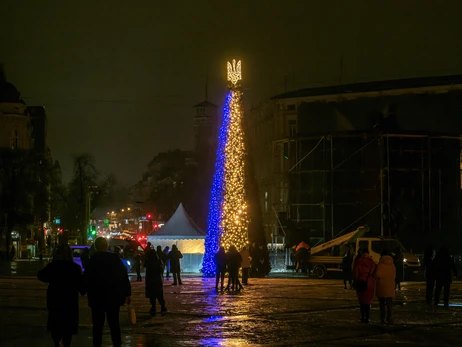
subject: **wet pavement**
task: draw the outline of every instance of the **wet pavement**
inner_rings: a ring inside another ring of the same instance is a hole
[[[133,305],[137,313],[137,325],[130,325],[125,307],[121,313],[124,346],[328,346],[389,346],[393,345],[408,346],[459,346],[462,329],[462,281],[453,284],[450,310],[428,308],[423,301],[424,286],[421,282],[405,283],[396,298],[395,315],[395,326],[381,326],[378,322],[379,315],[377,301],[373,305],[371,324],[360,323],[355,291],[344,289],[340,280],[319,280],[304,278],[278,278],[252,279],[241,293],[217,293],[214,289],[214,280],[197,277],[185,277],[183,286],[172,286],[170,281],[165,282],[164,290],[169,312],[165,317],[151,317],[147,312],[150,306],[144,296],[144,283],[133,282]],[[5,276],[0,279],[0,343],[1,347],[18,346],[52,346],[50,337],[46,332],[45,285],[30,276]],[[80,300],[80,326],[79,335],[75,336],[72,346],[91,346],[91,327],[90,314],[85,297]],[[106,330],[104,345],[111,346],[109,335]]]

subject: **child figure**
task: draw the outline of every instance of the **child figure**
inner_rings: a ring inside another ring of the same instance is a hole
[[[395,295],[395,290],[396,270],[392,256],[388,251],[383,251],[379,263],[377,267],[375,276],[376,280],[376,296],[378,297],[380,308],[380,314],[381,324],[393,324],[393,299]]]

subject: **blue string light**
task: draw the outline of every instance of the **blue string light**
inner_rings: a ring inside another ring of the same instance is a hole
[[[224,179],[225,175],[225,165],[226,155],[225,150],[228,139],[229,126],[230,122],[230,104],[232,100],[232,92],[230,91],[227,95],[224,108],[223,116],[218,139],[218,145],[216,155],[216,160],[210,201],[209,205],[208,226],[205,242],[205,255],[204,253],[202,272],[204,276],[209,277],[215,276],[216,269],[214,257],[219,247],[222,230],[222,209],[224,198],[225,183]]]

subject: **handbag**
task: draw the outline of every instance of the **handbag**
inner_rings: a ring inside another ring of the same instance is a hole
[[[368,284],[368,280],[372,269],[372,265],[371,264],[366,280],[354,280],[353,286],[356,290],[358,292],[364,292],[367,290]]]
[[[128,305],[128,311],[127,309],[128,314],[128,318],[131,324],[134,325],[137,323],[136,317],[136,313],[135,310],[132,305]]]

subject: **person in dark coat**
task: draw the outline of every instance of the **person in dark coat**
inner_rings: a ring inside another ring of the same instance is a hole
[[[396,276],[395,280],[396,284],[395,289],[400,290],[401,290],[401,282],[403,281],[404,267],[404,258],[400,248],[397,248],[395,251],[394,258],[393,256],[394,263],[396,270]]]
[[[347,280],[349,283],[349,288],[352,289],[352,268],[353,260],[349,250],[345,255],[343,259],[341,264],[343,275],[344,285],[344,289],[347,289]]]
[[[137,275],[137,282],[142,282],[141,269],[141,256],[138,252],[135,256],[135,268]]]
[[[434,291],[435,283],[434,271],[433,266],[433,249],[432,247],[428,247],[425,251],[423,259],[423,266],[425,271],[426,289],[426,298],[427,304],[431,305],[432,303]]]
[[[183,256],[181,252],[178,249],[176,245],[172,245],[172,248],[170,252],[169,251],[170,270],[173,276],[174,283],[171,285],[178,285],[176,284],[182,285],[181,277],[180,274],[181,270],[180,263],[180,259],[184,257]]]
[[[453,276],[457,276],[457,270],[454,261],[451,257],[447,248],[446,247],[442,247],[437,253],[433,261],[433,266],[434,276],[436,283],[434,298],[434,305],[437,306],[439,302],[442,289],[444,286],[444,307],[447,308],[449,307],[449,301],[450,285],[451,285]]]
[[[170,277],[170,266],[169,255],[170,249],[167,245],[162,252],[165,254],[165,260],[166,258],[164,265],[165,271],[166,273],[165,276],[168,281]]]
[[[239,276],[238,276],[242,261],[242,257],[240,253],[239,253],[234,245],[232,245],[226,254],[227,258],[227,263],[229,278],[227,286],[228,292],[231,284],[231,289],[239,291],[244,288],[243,287],[239,280]]]
[[[156,251],[159,258],[162,263],[162,271],[161,273],[163,278],[164,268],[165,270],[165,265],[167,262],[167,257],[163,251],[161,246],[159,245],[158,244]]]
[[[81,256],[80,257],[82,265],[82,268],[85,269],[87,265],[90,258],[90,250],[87,248],[85,248],[82,252]]]
[[[88,304],[91,309],[92,314],[93,332],[93,347],[102,347],[102,339],[104,323],[106,317],[111,332],[111,336],[114,347],[118,347],[122,346],[121,333],[119,319],[120,306],[131,303],[131,287],[126,268],[118,254],[108,252],[108,244],[106,238],[99,237],[94,241],[96,252],[90,259],[84,273],[83,278],[84,291],[88,296]]]
[[[164,316],[167,310],[163,293],[163,264],[156,251],[152,250],[146,253],[145,262],[145,267],[146,271],[145,278],[145,290],[146,298],[150,299],[151,306],[150,313],[152,316],[156,316],[156,298],[161,306],[161,315]]]
[[[41,281],[49,284],[47,291],[47,303],[48,315],[47,328],[51,333],[55,347],[59,347],[61,342],[64,347],[71,346],[72,334],[77,334],[79,321],[79,302],[78,295],[81,290],[82,280],[82,275],[80,266],[73,262],[72,252],[69,246],[66,244],[59,247],[52,261],[39,271],[37,277]]]
[[[221,289],[223,292],[224,286],[224,279],[226,271],[226,267],[227,259],[226,253],[224,247],[220,247],[216,254],[215,254],[214,258],[216,269],[216,286],[215,288],[218,292],[218,285],[221,278]]]

